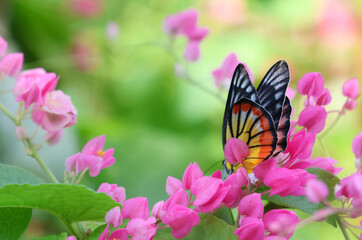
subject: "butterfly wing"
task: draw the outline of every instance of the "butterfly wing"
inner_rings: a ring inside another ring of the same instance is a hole
[[[276,147],[277,141],[277,135],[271,115],[259,104],[247,98],[242,98],[234,104],[231,110],[226,117],[227,119],[225,127],[225,139],[234,138],[238,138],[245,142],[249,146],[250,154],[243,162],[244,166],[249,173],[252,172],[255,166],[272,155]],[[237,165],[232,165],[224,160],[224,171],[229,174],[241,167]]]
[[[235,103],[242,98],[246,98],[251,100],[259,104],[259,101],[256,90],[251,81],[247,71],[244,65],[240,64],[236,68],[234,72],[230,86],[224,115],[222,132],[223,146],[225,146],[226,142],[226,129],[227,125],[231,125],[231,120],[229,116]]]
[[[290,79],[289,67],[285,61],[279,61],[272,66],[263,79],[257,89],[257,93],[261,104],[271,115],[275,125],[275,129],[278,129],[278,124],[281,117],[282,116],[283,106],[285,98],[285,93],[289,83]]]
[[[274,155],[275,156],[281,152],[284,152],[287,146],[287,138],[290,127],[290,117],[292,109],[290,101],[288,97],[286,95],[284,103],[282,115],[279,121],[275,123],[278,127],[277,131],[278,139],[278,140]]]

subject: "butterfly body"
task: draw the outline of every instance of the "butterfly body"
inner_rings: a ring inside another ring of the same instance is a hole
[[[228,175],[242,166],[250,173],[257,164],[285,150],[287,142],[287,137],[290,125],[290,119],[291,109],[290,102],[285,94],[290,78],[288,64],[284,61],[278,61],[268,72],[256,90],[253,85],[244,65],[240,64],[236,67],[231,83],[225,110],[222,132],[223,144],[224,148],[228,138],[238,138],[247,144],[251,154],[243,160],[242,164],[233,165],[225,161],[223,163],[223,172]]]

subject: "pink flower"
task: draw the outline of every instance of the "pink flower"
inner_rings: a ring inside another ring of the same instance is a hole
[[[126,229],[117,229],[111,233],[108,238],[110,240],[128,240],[128,235],[129,235]]]
[[[189,61],[197,61],[199,58],[200,57],[200,53],[199,42],[195,41],[190,41],[186,46],[186,48],[184,52],[184,58]]]
[[[190,10],[183,11],[177,14],[171,15],[166,17],[164,21],[164,29],[168,34],[177,35],[181,34],[184,35],[188,35],[193,32],[196,28],[198,15],[197,11],[194,9],[188,9]]]
[[[251,194],[246,196],[242,198],[239,204],[238,209],[239,214],[246,217],[253,217],[259,219],[261,219],[263,215],[264,211],[264,207],[261,201],[261,194],[257,193],[253,193]]]
[[[56,144],[61,140],[62,136],[63,130],[59,130],[57,131],[51,132],[47,132],[44,136],[44,140],[51,146],[55,145]]]
[[[230,185],[230,188],[228,192],[223,201],[224,205],[229,208],[233,208],[237,207],[241,199],[246,193],[246,191],[241,190],[241,187],[245,186],[249,184],[249,180],[248,175],[246,169],[241,167],[234,173],[228,176],[225,181],[224,186]]]
[[[86,155],[85,155],[81,153],[77,153],[67,158],[65,164],[66,170],[68,173],[75,172],[76,175],[87,167],[85,163],[85,161]],[[97,157],[91,156],[95,158]]]
[[[106,27],[106,34],[107,38],[111,41],[113,41],[119,37],[120,33],[119,27],[117,23],[115,22],[109,22]]]
[[[291,101],[293,100],[296,94],[296,90],[290,87],[288,87],[286,91],[286,95],[290,100]]]
[[[147,198],[141,197],[135,197],[137,198],[132,198],[125,201],[123,205],[122,212],[124,219],[129,219],[140,218],[145,220],[147,219],[149,214]]]
[[[24,71],[17,77],[17,81],[14,87],[13,91],[15,98],[16,96],[16,101],[25,101],[25,109],[33,103],[42,104],[44,98],[47,93],[54,90],[57,84],[59,77],[57,77],[55,73],[47,73],[44,69],[40,68],[37,68],[25,71]]]
[[[342,179],[340,182],[341,188],[335,193],[336,197],[346,196],[349,200],[351,198],[362,199],[362,184],[361,186],[362,178],[362,173],[359,173],[359,172]]]
[[[62,91],[59,90],[55,91],[49,92],[45,95],[44,102],[41,104],[37,103],[33,108],[32,117],[33,121],[44,129],[48,131],[57,131],[63,128],[70,127],[76,123],[77,112],[71,101],[70,96],[65,95]]]
[[[172,236],[178,239],[185,237],[193,227],[197,225],[200,221],[200,218],[195,211],[186,207],[179,205],[173,205],[165,214],[162,219],[162,222],[169,225],[172,229]]]
[[[243,163],[243,160],[248,157],[250,153],[249,148],[247,144],[241,140],[237,138],[229,138],[226,143],[225,145],[224,154],[226,161],[227,161],[231,164]]]
[[[111,224],[114,227],[118,227],[122,225],[123,219],[121,213],[120,207],[118,206],[109,210],[105,216],[105,221],[107,224]]]
[[[211,176],[211,177],[215,178],[222,179],[222,173],[219,169],[215,171]]]
[[[190,163],[186,169],[183,175],[182,180],[183,185],[185,189],[185,190],[189,190],[194,182],[198,179],[204,176],[204,175],[197,163],[195,162],[194,164]]]
[[[316,105],[321,106],[325,106],[329,104],[331,102],[332,98],[332,97],[328,89],[326,88],[324,88],[321,94],[315,99]]]
[[[312,164],[308,167],[311,167],[320,168],[332,173],[332,174],[336,175],[343,169],[341,168],[337,168],[334,166],[333,165],[339,162],[331,158],[326,157],[317,157],[310,160],[308,161]]]
[[[259,164],[255,167],[253,172],[256,178],[262,181],[264,181],[265,177],[270,173],[277,169],[278,167],[277,163],[275,158],[271,158]]]
[[[294,136],[290,142],[288,143],[287,148],[285,152],[290,153],[291,157],[290,156],[291,161],[293,161],[297,159],[307,159],[311,156],[313,149],[314,141],[315,143],[316,134],[312,132],[308,132],[308,133],[304,130],[302,130],[297,133]]]
[[[347,97],[352,99],[356,99],[359,95],[359,93],[360,93],[358,80],[355,78],[353,78],[347,81],[343,84],[342,91],[343,95]]]
[[[284,237],[288,239],[291,237],[294,232],[296,226],[298,222],[300,222],[295,212],[283,209],[273,209],[264,215],[262,220],[264,224],[265,230],[270,232],[270,236],[275,236]]]
[[[69,236],[65,239],[68,240],[77,240],[75,236]]]
[[[180,189],[170,197],[164,204],[162,208],[162,210],[166,211],[171,207],[174,205],[181,205],[187,207],[188,207],[189,203],[189,199],[188,195],[184,189]]]
[[[355,109],[357,105],[357,101],[353,99],[347,99],[343,107],[345,109],[349,110],[353,110]]]
[[[362,161],[362,131],[357,135],[356,135],[352,142],[352,150],[354,154],[356,159]]]
[[[315,179],[309,181],[306,186],[306,196],[310,202],[317,203],[324,201],[328,195],[329,191],[327,185],[326,187],[325,183],[317,179]]]
[[[164,203],[164,201],[160,201],[156,203],[152,209],[151,214],[151,216],[156,217],[154,218],[162,220],[163,215],[167,212],[163,210],[162,210]]]
[[[180,180],[170,176],[168,176],[166,184],[166,190],[167,194],[171,196],[172,195],[180,189],[183,189],[183,185],[181,181]]]
[[[5,52],[6,53],[8,45],[8,44],[0,35],[0,57],[4,56]]]
[[[239,63],[240,62],[237,58],[236,54],[235,53],[231,53],[226,57],[222,63],[221,67],[213,71],[212,74],[215,80],[214,83],[216,87],[220,87],[222,85],[226,85],[223,87],[227,88],[229,87],[232,77],[236,67]],[[253,83],[253,77],[249,69],[245,63],[242,64],[245,66],[251,80]]]
[[[195,199],[192,204],[197,207],[197,212],[209,212],[214,209],[218,207],[224,199],[229,190],[231,186],[229,185],[224,185],[221,179],[206,176],[197,180],[192,186],[190,190],[191,194],[195,195]]]
[[[117,184],[102,183],[99,187],[97,191],[98,192],[103,192],[105,193],[117,202],[123,205],[126,199],[126,195],[125,188],[123,187],[118,187]]]
[[[28,135],[24,127],[20,126],[17,126],[15,130],[16,137],[21,141],[27,140],[25,139],[28,138]]]
[[[324,87],[324,82],[323,78],[321,74],[317,72],[312,72],[304,75],[299,81],[297,85],[298,92],[302,95],[306,95],[309,97],[313,96],[315,97],[319,96],[322,92]]]
[[[70,6],[73,11],[78,14],[84,17],[94,17],[99,15],[102,14],[104,7],[103,0],[70,0]]]
[[[129,221],[126,227],[127,232],[132,236],[132,240],[152,240],[156,232],[156,228],[155,228],[154,224],[156,220],[152,217],[147,219],[138,218],[134,218]]]
[[[6,55],[0,60],[0,75],[6,75],[12,77],[16,76],[20,71],[23,65],[24,58],[22,53],[10,53]]]
[[[308,107],[307,107],[300,113],[298,121],[298,125],[306,128],[308,132],[318,133],[322,131],[325,125],[326,120],[327,116],[327,113],[324,107],[316,106],[310,106]]]
[[[259,219],[252,217],[246,217],[240,220],[240,227],[234,231],[234,234],[237,235],[239,240],[262,240],[264,235],[264,227],[263,222]]]

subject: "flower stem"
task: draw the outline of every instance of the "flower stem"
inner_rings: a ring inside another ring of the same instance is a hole
[[[17,122],[16,118],[12,116],[10,112],[6,109],[4,105],[0,103],[0,108],[3,112],[3,113],[9,117],[11,121],[12,120],[16,125],[17,123]]]
[[[346,229],[344,225],[341,221],[340,217],[338,215],[336,218],[337,223],[339,226],[345,239],[346,240],[350,240],[350,239],[346,231]]]
[[[342,115],[341,113],[340,113],[333,122],[328,129],[326,129],[322,135],[319,137],[322,138],[335,126],[337,122],[340,118]]]
[[[76,182],[74,183],[78,185],[84,176],[86,172],[88,169],[84,169],[81,173]]]

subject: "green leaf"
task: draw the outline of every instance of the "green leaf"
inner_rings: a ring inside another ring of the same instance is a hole
[[[42,184],[34,186],[26,184],[24,185],[7,185],[1,188],[0,189],[0,207],[11,207],[34,208],[46,211],[55,215],[62,219],[67,224],[68,224],[80,221],[99,220],[104,220],[104,217],[108,210],[114,207],[122,205],[115,202],[112,198],[105,194],[96,192],[84,186],[64,184]]]
[[[24,208],[0,208],[0,239],[7,240],[15,240],[19,239],[22,234],[23,234],[30,222],[32,214],[32,209]]]
[[[65,233],[62,233],[58,235],[52,235],[44,237],[33,239],[34,240],[65,240],[67,236],[67,233],[63,232]]]
[[[230,209],[225,207],[220,208],[216,213],[213,214],[213,215],[223,220],[230,225],[234,225],[235,223],[234,218]]]
[[[0,164],[0,187],[1,187],[8,184],[26,184],[35,185],[43,183],[43,181],[32,173],[18,167],[2,164]]]
[[[199,214],[201,220],[199,224],[192,228],[188,235],[182,239],[189,240],[194,240],[205,239],[210,240],[229,239],[227,240],[237,239],[237,236],[233,234],[235,228],[224,221],[214,216],[205,214]],[[165,240],[174,239],[171,233],[171,228],[165,228],[157,231],[157,233],[154,239],[157,240]]]
[[[87,239],[88,240],[97,240],[105,228],[107,224],[104,224],[97,227],[97,228],[93,230]]]
[[[318,179],[322,180],[328,187],[329,191],[329,195],[327,198],[328,201],[332,201],[335,199],[334,190],[335,185],[339,183],[340,181],[340,179],[331,173],[325,170],[318,168],[307,168],[306,170],[310,173],[316,175]]]

